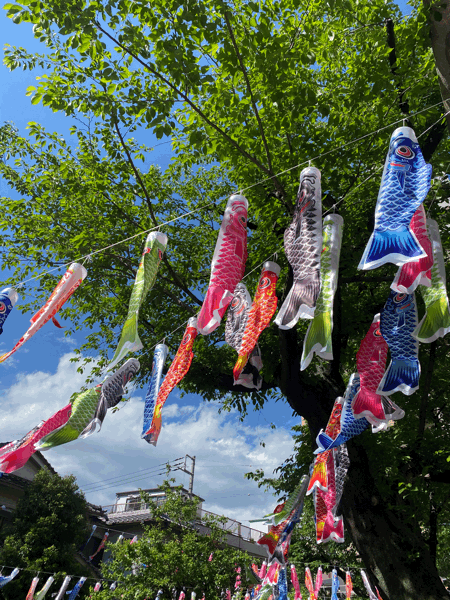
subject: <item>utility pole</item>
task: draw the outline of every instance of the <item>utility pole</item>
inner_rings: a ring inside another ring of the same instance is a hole
[[[190,499],[192,499],[193,491],[194,473],[195,469],[195,462],[196,458],[195,456],[191,457],[192,456],[185,454],[184,468],[180,467],[176,470],[180,470],[186,473],[190,476],[189,487],[189,495]],[[191,461],[190,470],[187,469],[187,459],[188,457]]]

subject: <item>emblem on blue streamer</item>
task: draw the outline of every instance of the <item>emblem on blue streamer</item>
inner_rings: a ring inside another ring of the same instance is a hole
[[[18,299],[18,295],[17,291],[13,288],[6,288],[0,292],[0,334],[3,333],[3,326],[8,316]]]

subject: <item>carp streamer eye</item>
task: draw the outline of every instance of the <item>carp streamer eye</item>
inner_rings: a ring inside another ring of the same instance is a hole
[[[397,294],[394,298],[394,302],[398,304],[399,303],[400,303],[405,299],[407,295],[403,293],[404,294]]]
[[[261,280],[260,285],[260,289],[264,289],[270,286],[271,281],[269,277],[265,277]]]
[[[415,157],[415,154],[409,146],[403,145],[397,148],[395,152],[399,156],[404,158],[411,159]]]
[[[379,326],[378,329],[377,327],[373,333],[374,337],[382,337],[381,332]]]

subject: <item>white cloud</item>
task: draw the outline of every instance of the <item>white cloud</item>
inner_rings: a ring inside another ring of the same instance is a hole
[[[194,485],[194,492],[205,499],[204,509],[233,518],[247,524],[248,519],[259,517],[271,511],[276,501],[272,495],[259,489],[255,483],[244,478],[245,472],[261,468],[269,475],[292,451],[293,444],[289,431],[282,428],[272,429],[268,426],[253,426],[240,422],[236,413],[218,413],[217,406],[204,403],[195,396],[185,396],[186,406],[175,396],[179,403],[171,403],[170,398],[163,410],[163,426],[156,448],[141,439],[144,398],[134,392],[133,397],[116,412],[107,415],[100,433],[95,433],[88,438],[60,446],[45,453],[46,458],[60,474],[73,473],[90,502],[103,505],[114,504],[116,491],[121,491],[155,487],[164,480],[164,464],[186,454],[196,457]],[[72,394],[84,384],[86,376],[77,372],[77,364],[69,361],[73,354],[68,353],[61,358],[55,373],[37,372],[17,375],[16,383],[4,392],[0,423],[3,441],[19,438],[39,422],[66,404]],[[188,476],[177,470],[171,474],[180,483],[188,487]],[[266,530],[255,523],[252,527]]]

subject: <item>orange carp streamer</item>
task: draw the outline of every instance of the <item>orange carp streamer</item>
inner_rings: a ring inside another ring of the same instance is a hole
[[[198,333],[197,326],[197,317],[192,317],[189,321],[176,355],[167,373],[161,386],[157,397],[154,414],[151,425],[145,436],[149,436],[148,442],[156,446],[161,429],[162,423],[162,409],[165,402],[171,392],[175,387],[183,378],[189,370],[194,356],[192,349],[194,341]]]
[[[239,351],[239,355],[233,371],[234,383],[239,384],[239,378],[253,351],[263,330],[268,326],[276,310],[278,300],[276,294],[276,286],[281,267],[276,263],[268,260],[263,266],[257,289],[253,303],[250,309],[247,322]]]

